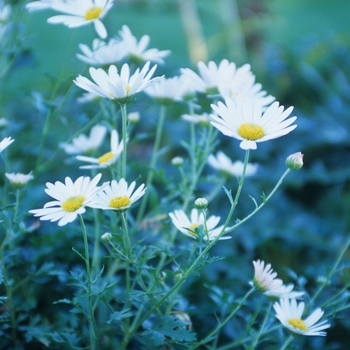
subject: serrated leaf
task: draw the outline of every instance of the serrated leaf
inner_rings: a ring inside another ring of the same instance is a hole
[[[118,311],[111,314],[110,319],[105,323],[110,324],[114,321],[119,321],[123,319],[123,318],[127,318],[132,316],[134,315],[130,312],[130,309],[125,309],[123,310],[118,312]]]

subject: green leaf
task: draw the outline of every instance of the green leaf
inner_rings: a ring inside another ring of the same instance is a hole
[[[156,320],[151,327],[144,326],[149,329],[142,335],[150,338],[153,341],[155,346],[164,345],[165,337],[169,337],[176,342],[182,342],[186,341],[188,342],[196,340],[196,335],[185,327],[189,325],[171,315],[170,316],[162,317],[162,316],[157,319]]]
[[[110,319],[107,321],[106,322],[107,324],[111,324],[112,322],[117,321],[117,322],[123,319],[124,318],[128,318],[134,315],[130,312],[130,309],[125,309],[123,310],[118,312],[118,311],[111,314]]]

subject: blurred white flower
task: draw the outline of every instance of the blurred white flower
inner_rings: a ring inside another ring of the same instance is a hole
[[[88,102],[93,102],[101,100],[101,96],[93,92],[86,92],[81,95],[81,96],[77,98],[77,102],[81,104],[90,103]]]
[[[96,196],[91,206],[95,208],[106,210],[125,210],[132,206],[133,204],[145,194],[146,189],[143,183],[138,187],[134,193],[136,182],[132,182],[129,187],[127,183],[123,178],[118,181],[114,180],[100,192]]]
[[[130,60],[139,63],[146,61],[156,62],[160,64],[164,63],[163,58],[167,57],[170,53],[169,49],[160,51],[154,48],[146,50],[148,46],[151,38],[147,35],[142,36],[139,42],[137,40],[130,30],[128,26],[123,25],[121,30],[119,31],[119,35],[122,39],[122,43],[126,45],[126,50]]]
[[[149,70],[150,62],[147,62],[141,70],[138,68],[130,77],[130,69],[128,64],[123,65],[119,74],[116,66],[112,64],[109,68],[107,73],[101,68],[96,69],[91,67],[89,71],[94,82],[80,75],[73,81],[76,85],[86,91],[94,93],[102,97],[122,103],[126,103],[129,99],[137,93],[144,90],[158,78],[151,78],[156,68],[156,65]]]
[[[115,163],[119,156],[122,152],[123,148],[123,141],[119,142],[119,138],[118,134],[116,130],[112,130],[111,135],[110,147],[110,151],[104,154],[97,158],[80,155],[76,156],[76,159],[84,162],[93,163],[90,165],[80,166],[80,169],[91,169],[106,168],[111,165]]]
[[[5,149],[13,142],[14,142],[14,138],[13,140],[11,137],[7,137],[3,139],[0,143],[0,152],[1,152]]]
[[[316,309],[309,317],[304,320],[302,318],[305,306],[304,302],[300,302],[298,306],[296,299],[286,299],[282,298],[279,302],[276,302],[273,306],[276,312],[276,316],[282,324],[285,327],[291,332],[296,335],[303,336],[326,336],[326,332],[322,330],[329,328],[328,320],[324,320],[320,322],[318,322],[321,318],[325,312],[320,308]]]
[[[181,115],[181,118],[186,121],[191,123],[203,125],[201,126],[209,126],[211,121],[212,120],[210,115],[206,113],[202,113],[204,114],[185,114]]]
[[[17,173],[5,173],[6,178],[9,180],[12,186],[18,189],[23,188],[29,181],[33,179],[33,175],[31,173],[27,174]]]
[[[105,137],[107,130],[106,126],[100,125],[96,125],[91,128],[89,136],[82,134],[77,137],[72,139],[72,143],[60,143],[60,147],[64,149],[67,154],[88,154],[99,148],[103,141]]]
[[[181,76],[176,76],[171,78],[161,78],[145,89],[146,94],[155,99],[158,103],[164,104],[171,103],[175,101],[181,101],[183,97],[187,91],[187,87],[183,77]]]
[[[245,150],[257,148],[257,142],[263,142],[283,136],[295,129],[297,125],[291,125],[297,118],[296,116],[286,119],[292,111],[293,107],[284,110],[284,107],[275,102],[263,113],[261,105],[257,102],[252,101],[248,98],[238,94],[236,101],[234,101],[230,98],[225,98],[225,104],[221,102],[216,105],[212,104],[211,107],[219,116],[212,115],[213,121],[210,123],[225,135],[241,140],[240,147]]]
[[[212,167],[217,170],[221,173],[226,176],[241,176],[243,171],[244,164],[242,161],[238,160],[234,162],[227,156],[221,151],[218,151],[215,157],[212,153],[208,158],[208,164]],[[246,171],[245,176],[250,176],[254,175],[257,171],[259,166],[256,164],[248,163],[246,167]]]
[[[113,5],[113,0],[75,0],[66,2],[54,1],[51,6],[52,9],[65,14],[63,15],[57,15],[49,18],[47,23],[56,24],[63,24],[71,28],[80,27],[93,22],[97,34],[103,39],[107,37],[107,32],[105,27],[101,21]]]
[[[90,49],[88,45],[83,44],[79,44],[79,47],[83,54],[77,54],[77,58],[84,62],[94,66],[99,66],[115,64],[121,61],[126,55],[126,45],[118,40],[112,37],[107,43],[99,39],[94,39],[92,45],[92,49]]]
[[[31,12],[41,11],[42,10],[51,9],[53,4],[56,2],[60,3],[64,3],[67,1],[65,0],[37,0],[39,1],[34,1],[26,4],[25,6],[28,11]]]
[[[58,221],[58,226],[63,226],[75,220],[77,216],[82,214],[86,211],[85,207],[89,207],[96,193],[102,190],[108,183],[104,184],[98,188],[97,184],[101,178],[102,174],[97,174],[91,181],[89,177],[80,176],[74,183],[69,177],[65,177],[65,183],[57,181],[53,184],[48,182],[45,191],[48,195],[55,199],[55,201],[47,202],[42,209],[35,209],[28,211],[44,221],[49,220],[52,222]]]
[[[216,227],[220,221],[220,217],[216,216],[211,216],[206,220],[202,211],[198,211],[197,209],[192,209],[191,214],[189,219],[183,210],[176,210],[172,213],[169,213],[170,218],[177,229],[184,234],[194,239],[198,239],[198,235],[202,232],[202,239],[212,241],[222,232],[223,226]],[[232,237],[221,237],[220,240],[229,239]]]
[[[288,298],[299,298],[303,296],[305,292],[293,292],[294,284],[289,284],[288,286],[284,285],[282,280],[277,278],[277,273],[272,271],[271,264],[265,265],[264,261],[256,260],[258,261],[253,261],[254,269],[254,277],[253,282],[250,283],[259,291],[263,293],[266,296],[271,299]]]

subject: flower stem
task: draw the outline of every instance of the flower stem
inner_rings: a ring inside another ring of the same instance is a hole
[[[94,314],[94,311],[92,303],[92,281],[90,265],[89,254],[88,242],[85,224],[83,219],[81,215],[79,215],[79,219],[81,224],[84,243],[85,256],[84,261],[85,259],[87,278],[88,288],[87,293],[88,303],[90,314],[90,320],[89,318],[91,329],[92,327],[92,333],[90,330],[90,348],[93,349],[99,350],[99,340],[96,322]]]
[[[286,350],[289,344],[294,340],[294,336],[292,335],[290,335],[283,346],[282,348],[281,346],[281,350]]]
[[[227,323],[237,312],[243,305],[244,303],[247,299],[255,290],[254,286],[253,288],[249,290],[236,307],[219,325],[210,333],[202,340],[198,343],[191,347],[191,350],[197,348],[203,344],[205,344],[208,339],[210,338],[225,326]]]
[[[165,121],[166,107],[163,105],[161,105],[160,110],[160,114],[156,132],[155,140],[154,145],[153,152],[150,165],[148,171],[146,182],[146,186],[148,189],[151,185],[153,180],[155,167],[157,161],[161,138],[163,131],[164,119]],[[149,189],[142,198],[136,221],[139,222],[143,219],[144,212],[146,207],[149,195]]]
[[[125,179],[126,174],[126,170],[127,150],[127,145],[126,147],[127,141],[127,112],[126,103],[122,103],[124,104],[120,104],[121,111],[122,117],[122,133],[123,145],[122,160],[121,177]]]

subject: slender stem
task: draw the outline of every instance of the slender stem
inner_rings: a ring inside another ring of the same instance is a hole
[[[249,349],[255,349],[255,348],[257,345],[261,336],[265,329],[266,324],[269,318],[271,309],[272,307],[272,303],[270,302],[267,310],[266,310],[264,319],[259,331],[256,335],[253,340],[252,345]]]
[[[122,117],[122,137],[123,143],[122,162],[121,177],[125,179],[126,174],[126,170],[127,150],[127,112],[126,103],[120,105]]]
[[[237,312],[243,305],[244,303],[247,299],[255,290],[254,286],[253,288],[249,290],[236,307],[225,319],[224,321],[220,322],[220,324],[210,333],[202,340],[198,343],[194,345],[191,349],[195,349],[202,345],[203,343],[204,345],[209,338],[210,338],[225,326],[227,323]]]
[[[101,241],[100,232],[100,218],[99,213],[97,209],[93,209],[94,213],[95,234],[94,239],[93,255],[92,262],[92,270],[95,274],[96,273],[100,270],[101,265],[100,258],[100,239]]]
[[[151,185],[154,177],[154,172],[156,164],[158,158],[158,154],[160,145],[161,137],[163,133],[163,128],[165,117],[166,111],[166,107],[163,105],[161,105],[160,110],[160,114],[158,123],[156,133],[154,145],[153,152],[150,165],[148,171],[146,182],[146,186],[148,189]],[[139,222],[142,220],[147,203],[149,195],[149,191],[146,192],[141,201],[140,207],[138,211],[137,220],[135,221]]]
[[[335,272],[339,265],[344,255],[348,249],[350,245],[350,236],[349,239],[346,244],[342,250],[331,271],[327,274],[326,278],[314,295],[312,299],[314,302],[318,296],[319,296],[323,289],[327,286],[330,279]]]
[[[292,335],[290,335],[281,349],[282,350],[286,350],[289,344],[294,340],[294,336]]]
[[[96,322],[94,314],[94,311],[92,303],[92,282],[90,265],[89,252],[88,242],[85,224],[83,219],[81,215],[79,215],[79,219],[81,224],[84,243],[85,256],[84,261],[85,261],[87,277],[88,289],[87,293],[88,303],[90,314],[90,319],[89,319],[91,327],[94,333],[90,334],[90,345],[91,349],[99,350],[99,340]]]

